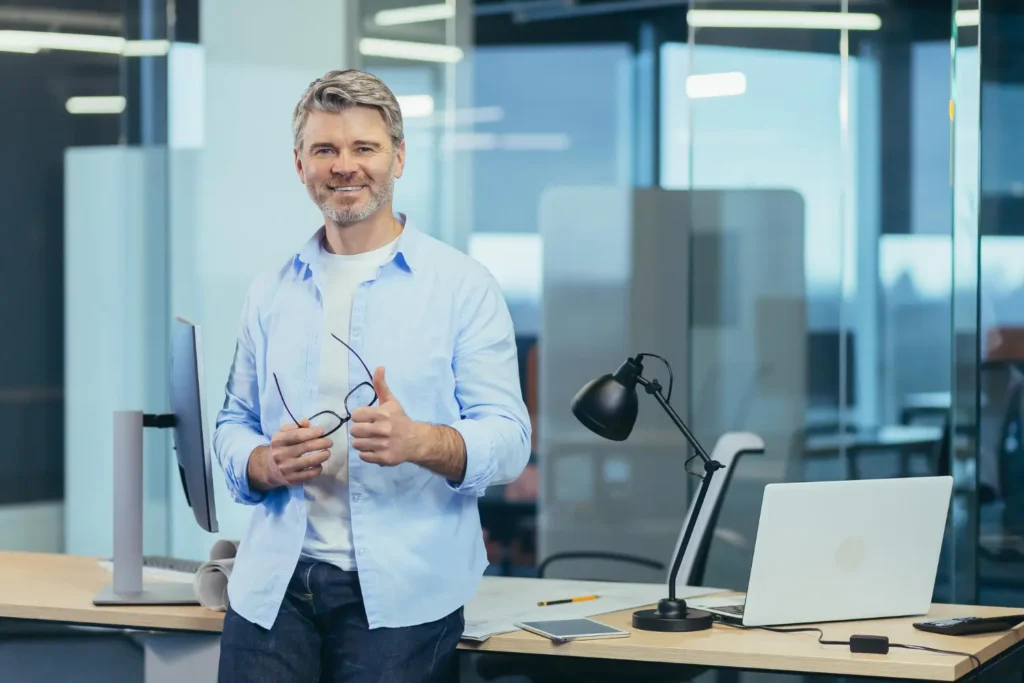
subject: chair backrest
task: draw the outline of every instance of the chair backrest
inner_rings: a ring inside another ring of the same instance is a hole
[[[743,454],[762,454],[766,448],[761,436],[747,432],[731,432],[722,435],[718,440],[710,457],[725,466],[713,476],[690,541],[682,560],[676,582],[677,590],[686,585],[701,585],[708,551],[725,492],[732,477],[737,462]],[[685,518],[668,564],[670,568],[679,549],[696,501],[695,495]]]

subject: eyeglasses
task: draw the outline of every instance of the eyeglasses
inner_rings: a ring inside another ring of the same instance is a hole
[[[344,346],[359,360],[371,381],[363,381],[348,392],[345,398],[344,403],[346,413],[344,417],[331,410],[324,410],[308,418],[311,425],[323,428],[325,437],[335,432],[351,419],[351,415],[354,409],[373,405],[379,399],[372,385],[372,375],[363,359],[345,342],[332,333],[332,337]],[[273,376],[282,404],[294,423],[298,426],[300,421],[296,418],[287,405],[276,372]]]

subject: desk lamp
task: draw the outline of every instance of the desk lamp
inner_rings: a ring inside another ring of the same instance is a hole
[[[583,425],[600,436],[613,441],[624,441],[630,435],[638,414],[637,384],[643,386],[647,393],[653,395],[702,460],[705,473],[693,508],[672,566],[668,583],[669,597],[659,601],[657,608],[634,611],[632,620],[633,626],[641,630],[679,632],[709,629],[712,625],[712,615],[704,611],[690,609],[684,600],[676,598],[676,580],[685,551],[688,545],[705,498],[714,472],[725,467],[720,462],[711,459],[669,403],[672,389],[672,368],[665,359],[651,353],[641,353],[628,359],[614,372],[590,381],[579,390],[572,402],[572,412]],[[662,392],[662,387],[658,380],[643,377],[643,357],[654,357],[665,363],[669,373],[668,399]]]

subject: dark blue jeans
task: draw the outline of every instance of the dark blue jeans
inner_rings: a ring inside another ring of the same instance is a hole
[[[246,620],[230,609],[225,616],[221,645],[218,679],[220,683],[445,683],[457,681],[456,648],[464,627],[463,610],[458,610],[435,622],[413,627],[369,629],[357,575],[325,563],[300,561],[290,582],[278,616],[272,628],[267,630]]]

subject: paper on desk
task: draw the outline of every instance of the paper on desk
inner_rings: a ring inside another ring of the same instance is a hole
[[[143,580],[152,579],[188,583],[192,583],[196,597],[202,606],[215,611],[226,611],[228,607],[227,585],[240,541],[220,539],[214,544],[210,552],[210,559],[199,566],[198,570],[194,573],[151,567],[143,567]],[[109,571],[113,572],[113,563],[108,560],[100,560],[99,564]]]
[[[473,641],[483,641],[493,635],[517,630],[516,623],[525,621],[590,617],[597,615],[654,604],[668,595],[665,583],[628,583],[486,576],[483,580],[480,589],[465,607],[465,626],[462,638]],[[677,596],[685,599],[721,591],[723,589],[700,587],[678,587]],[[584,602],[538,607],[537,602],[587,595],[599,595],[598,599]]]
[[[234,560],[240,542],[221,539],[216,542],[210,551],[210,560],[202,564],[196,572],[193,584],[197,598],[202,606],[215,611],[226,611],[229,604],[227,590],[228,580],[233,569]]]
[[[143,567],[143,580],[158,580],[185,583],[191,583],[194,579],[194,574],[190,572],[186,572],[153,567]],[[109,560],[99,560],[98,564],[108,571],[113,572],[113,562]]]

